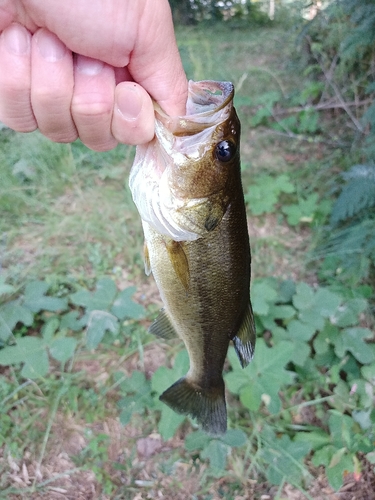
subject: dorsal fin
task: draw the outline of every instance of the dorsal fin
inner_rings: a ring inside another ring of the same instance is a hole
[[[236,353],[238,357],[243,368],[252,360],[254,353],[256,338],[256,333],[252,307],[250,302],[248,306],[241,325],[236,335],[232,339]]]

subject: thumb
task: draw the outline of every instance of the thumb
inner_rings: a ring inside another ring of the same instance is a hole
[[[140,22],[137,40],[129,62],[129,70],[135,81],[140,84],[161,107],[166,113],[172,116],[185,115],[188,89],[187,80],[179,53],[175,37],[171,12],[168,0],[159,0],[156,9],[155,0],[147,0],[144,9]]]

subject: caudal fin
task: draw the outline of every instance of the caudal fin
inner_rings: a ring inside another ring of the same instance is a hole
[[[227,428],[227,417],[223,379],[218,387],[206,389],[200,388],[193,384],[183,377],[166,390],[160,397],[160,400],[178,413],[193,416],[201,426],[203,430],[211,435],[221,435],[225,433]]]

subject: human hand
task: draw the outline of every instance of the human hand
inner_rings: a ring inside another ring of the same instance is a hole
[[[175,39],[168,0],[66,0],[59,2],[52,0],[1,0],[0,8],[0,121],[18,132],[30,132],[38,128],[44,135],[57,142],[72,142],[78,137],[91,149],[102,151],[112,149],[117,143],[138,144],[148,142],[154,135],[154,112],[151,97],[170,115],[184,115],[187,95],[187,83]]]

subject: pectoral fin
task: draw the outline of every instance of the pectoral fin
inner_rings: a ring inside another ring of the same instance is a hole
[[[148,243],[144,242],[144,259],[145,273],[148,277],[151,274],[152,270],[151,271],[151,266],[147,244]]]
[[[247,309],[243,320],[238,332],[232,339],[236,353],[238,357],[243,368],[252,360],[254,352],[255,347],[256,335],[255,326],[252,307],[250,302]]]
[[[166,244],[166,248],[171,262],[174,270],[176,274],[186,291],[188,291],[190,278],[189,265],[188,260],[181,242],[171,240]]]
[[[161,338],[168,340],[178,337],[175,330],[165,310],[161,309],[160,313],[156,319],[149,328],[149,332]]]

